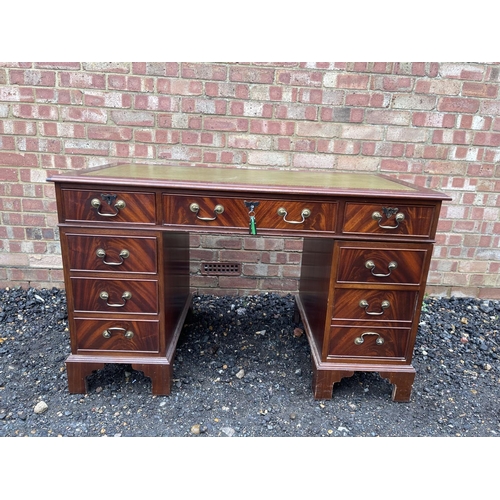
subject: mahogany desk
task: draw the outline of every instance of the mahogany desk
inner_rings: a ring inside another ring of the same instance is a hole
[[[375,174],[130,164],[118,164],[53,176],[47,180],[55,182],[72,351],[66,362],[70,393],[86,393],[86,377],[106,363],[127,363],[152,379],[153,394],[170,394],[175,349],[191,300],[189,276],[189,232],[294,236],[304,237],[300,284],[296,304],[308,337],[313,361],[313,392],[316,399],[332,397],[333,384],[357,371],[375,371],[393,384],[392,400],[409,401],[415,373],[411,361],[441,203],[449,198],[443,194]]]

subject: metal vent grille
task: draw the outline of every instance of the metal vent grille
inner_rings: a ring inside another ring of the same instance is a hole
[[[241,263],[231,263],[209,262],[203,262],[201,266],[201,274],[206,275],[241,275]]]

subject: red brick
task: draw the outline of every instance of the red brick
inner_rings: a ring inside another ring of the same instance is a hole
[[[55,74],[57,74],[53,71],[29,70],[9,70],[10,82],[11,84],[32,86],[41,86],[52,87],[56,84]]]
[[[239,66],[230,68],[229,81],[240,82],[256,83],[269,84],[274,83],[274,69],[260,68],[245,66]]]
[[[320,89],[299,89],[299,95],[298,100],[305,103],[312,104],[321,104],[323,97],[323,91]]]
[[[36,119],[49,120],[57,120],[59,117],[58,108],[54,106],[40,105],[21,104],[19,105],[14,105],[12,108],[12,112],[13,116],[20,118]]]
[[[64,141],[64,148],[66,153],[71,154],[83,154],[92,155],[105,156],[109,155],[109,151],[110,143],[106,141],[99,141],[80,139],[69,139]]]
[[[299,86],[303,87],[305,86],[320,87],[322,84],[322,80],[323,76],[321,72],[305,71],[297,71],[281,70],[277,71],[276,78],[278,83],[286,85]],[[259,82],[262,83],[272,83],[272,80],[268,82]]]
[[[437,94],[444,95],[448,96],[459,95],[461,91],[461,82],[447,79],[442,80],[428,79],[422,80],[418,79],[416,83],[415,88],[415,93],[420,94]]]
[[[181,111],[184,113],[197,113],[205,115],[210,114],[218,114],[222,115],[226,114],[227,101],[223,100],[213,99],[193,98],[189,98],[183,97],[181,103]]]
[[[300,104],[290,104],[282,106],[277,105],[275,112],[276,118],[281,119],[306,120],[316,120],[317,114],[317,108],[314,106],[308,106]]]
[[[88,131],[88,138],[91,139],[114,140],[120,141],[132,139],[132,129],[124,127],[104,126],[89,126]]]
[[[82,103],[86,106],[106,107],[119,108],[130,108],[132,101],[130,94],[125,94],[114,92],[93,92],[91,93],[86,93],[84,97],[84,102]]]
[[[412,114],[408,111],[380,110],[366,110],[366,123],[373,124],[401,125],[410,125]]]
[[[337,75],[337,88],[354,89],[358,89],[362,90],[368,88],[369,80],[369,75],[341,74]]]
[[[33,154],[28,154],[8,153],[0,152],[0,165],[13,166],[21,166],[36,167],[38,164],[37,156]],[[15,174],[9,169],[2,168],[0,171],[0,178],[3,180],[9,180],[2,177],[4,176],[10,178]]]
[[[101,109],[97,108],[80,108],[70,107],[68,108],[63,108],[61,112],[62,116],[64,120],[81,122],[92,123],[101,123],[103,124],[107,122],[108,115],[106,110]]]
[[[185,146],[179,145],[174,145],[170,146],[162,146],[158,147],[158,157],[161,158],[174,160],[181,161],[198,162],[202,160],[202,150],[199,148],[193,148]]]
[[[227,74],[227,69],[225,66],[221,65],[206,63],[182,63],[181,70],[181,74],[183,78],[190,78],[208,80],[215,80],[222,81],[226,80]]]
[[[16,120],[2,120],[0,123],[0,133],[4,134],[21,135],[36,135],[37,129],[36,122]]]
[[[141,111],[125,110],[112,110],[111,113],[111,119],[116,125],[129,126],[154,126],[155,122],[154,114],[150,112]],[[106,124],[106,119],[101,122]]]
[[[97,89],[106,89],[106,77],[102,74],[83,73],[77,72],[60,72],[59,75],[60,85],[63,87],[82,88]]]
[[[438,102],[438,111],[458,112],[463,113],[476,113],[479,109],[480,100],[474,99],[454,97],[442,97]]]
[[[204,120],[205,129],[210,130],[233,131],[248,131],[248,120],[239,118],[224,118],[206,117]]]
[[[414,112],[412,116],[412,123],[414,126],[429,127],[434,127],[453,128],[455,125],[455,115],[451,114],[442,113],[424,112]]]
[[[295,123],[292,121],[284,121],[260,120],[254,119],[250,121],[250,126],[249,131],[253,133],[267,134],[276,135],[282,135],[289,136],[294,134],[295,128]]]
[[[134,107],[139,110],[168,111],[179,111],[178,98],[173,98],[165,96],[161,96],[142,94],[137,94],[134,99]]]
[[[85,137],[85,127],[83,124],[65,123],[61,123],[47,122],[41,124],[41,134],[47,136],[60,137],[83,138]]]
[[[477,132],[474,137],[473,144],[476,145],[480,145],[496,147],[500,146],[500,133],[497,134],[495,133]]]
[[[476,65],[468,63],[440,63],[440,67],[439,71],[442,78],[455,78],[465,80],[472,80],[481,81],[484,76],[484,67],[480,65]]]
[[[488,98],[496,98],[498,95],[498,85],[490,84],[484,84],[473,82],[464,82],[462,89],[462,95],[467,96],[479,97]]]
[[[393,77],[386,76],[382,78],[382,85],[381,90],[394,92],[395,91],[411,90],[413,86],[414,79],[407,77],[397,77],[395,76]]]
[[[4,137],[0,137],[0,149],[5,150],[14,150],[16,146],[15,145],[15,139],[16,138],[12,137],[2,136]]]

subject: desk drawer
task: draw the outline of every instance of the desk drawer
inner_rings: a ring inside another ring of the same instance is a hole
[[[142,352],[159,353],[159,321],[100,320],[88,319],[75,319],[76,333],[77,352],[85,351],[98,350],[102,353],[107,353],[111,351],[132,352]]]
[[[252,202],[255,202],[252,214],[255,218],[257,229],[273,229],[303,231],[309,230],[334,232],[337,209],[337,203],[299,201],[250,199],[242,198],[231,198],[163,195],[163,215],[165,224],[184,225],[212,227],[231,227],[248,229],[249,225]]]
[[[405,358],[410,334],[410,328],[350,327],[339,327],[331,326],[330,336],[327,357],[337,357],[374,358],[378,359],[385,358]]]
[[[112,314],[121,313],[135,313],[154,314],[158,312],[158,282],[153,280],[122,280],[79,278],[71,278],[74,301],[74,307],[75,311],[84,312],[106,312]]]
[[[417,285],[421,283],[424,270],[429,259],[431,250],[429,245],[424,245],[420,248],[407,246],[396,243],[392,245],[381,246],[373,245],[354,245],[341,244],[339,251],[339,261],[337,283],[361,283],[400,284]]]
[[[66,238],[68,249],[68,256],[71,271],[131,272],[138,273],[157,273],[157,237],[137,237],[70,234],[62,232],[60,238]]]
[[[332,321],[338,320],[365,321],[377,321],[381,322],[398,321],[402,321],[411,322],[415,311],[418,292],[414,291],[398,290],[358,289],[335,289],[332,318]]]
[[[96,221],[114,224],[126,223],[145,224],[155,224],[156,220],[155,193],[120,191],[86,190],[68,189],[62,189],[63,215],[63,221]]]
[[[378,204],[347,202],[345,206],[343,228],[343,233],[362,234],[373,234],[391,236],[407,236],[430,237],[432,225],[435,214],[435,207],[431,206],[417,206],[401,204],[394,202],[387,204],[382,203]]]

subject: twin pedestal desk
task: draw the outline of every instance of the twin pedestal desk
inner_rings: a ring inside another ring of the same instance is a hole
[[[415,374],[411,361],[441,203],[449,198],[444,194],[375,174],[131,164],[116,164],[50,177],[55,182],[72,352],[66,361],[70,393],[86,393],[86,377],[108,363],[126,363],[152,379],[152,394],[169,395],[176,346],[191,300],[189,273],[189,232],[303,237],[303,250],[297,308],[305,328],[311,350],[313,374],[312,387],[315,399],[331,399],[334,384],[357,371],[377,371],[393,385],[392,400],[409,402]]]

